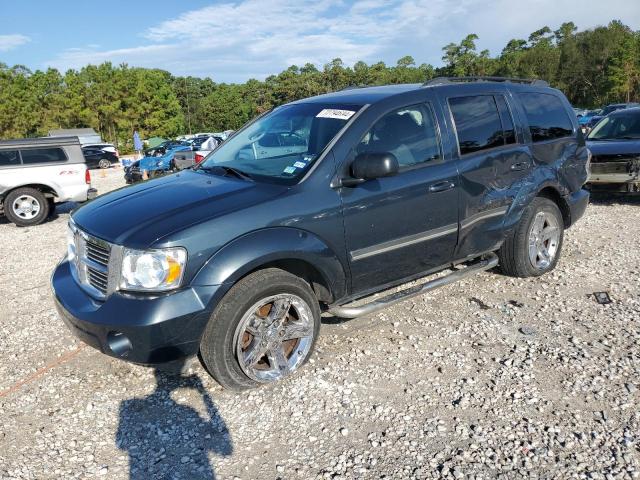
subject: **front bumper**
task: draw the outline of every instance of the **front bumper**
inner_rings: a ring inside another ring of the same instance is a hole
[[[588,205],[590,197],[590,193],[586,189],[581,189],[573,193],[566,196],[565,199],[569,208],[570,216],[570,225],[575,224],[584,214]]]
[[[212,311],[208,308],[219,286],[191,287],[160,295],[136,295],[119,292],[112,294],[103,302],[97,301],[80,288],[73,278],[69,264],[65,259],[55,269],[51,281],[57,310],[66,325],[82,341],[108,355],[136,363],[150,365],[176,360],[197,354],[201,337]]]

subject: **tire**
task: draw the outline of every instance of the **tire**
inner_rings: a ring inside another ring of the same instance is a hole
[[[239,391],[278,381],[296,372],[307,362],[313,351],[320,328],[320,310],[318,301],[308,284],[302,279],[280,269],[269,268],[252,273],[238,282],[223,298],[214,310],[206,327],[200,345],[200,358],[204,366],[214,379],[226,389]],[[285,306],[291,300],[290,307]],[[292,337],[287,339],[283,334]]]
[[[98,163],[98,167],[102,169],[107,169],[111,167],[111,162],[107,159],[100,159]]]
[[[537,196],[525,210],[517,226],[506,239],[498,253],[501,271],[507,275],[522,278],[540,276],[554,269],[560,257],[564,235],[564,221],[561,213],[556,203],[547,198]]]
[[[49,215],[50,207],[49,202],[42,192],[36,189],[26,187],[24,188],[19,188],[10,192],[5,198],[3,204],[5,215],[8,219],[16,225],[22,227],[37,225],[45,221]]]

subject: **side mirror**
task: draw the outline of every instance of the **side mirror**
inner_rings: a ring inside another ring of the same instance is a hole
[[[350,167],[352,178],[343,180],[343,186],[354,185],[369,180],[396,175],[399,170],[399,165],[395,156],[391,153],[387,152],[381,153],[364,153],[357,156]]]

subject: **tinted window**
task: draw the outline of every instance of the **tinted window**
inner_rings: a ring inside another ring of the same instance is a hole
[[[512,144],[516,143],[515,131],[512,116],[505,99],[503,95],[496,95],[495,98],[498,108],[502,124],[503,136],[505,144]]]
[[[532,137],[533,142],[538,142],[556,139],[573,135],[573,126],[561,101],[553,95],[538,93],[520,93],[518,95],[523,105],[527,118]]]
[[[67,159],[65,154],[61,148],[39,148],[37,149],[27,149],[21,150],[21,153],[23,164],[50,163],[61,162],[65,162]]]
[[[357,147],[356,152],[358,154],[371,152],[380,153],[388,152],[394,154],[401,168],[405,168],[428,162],[436,162],[442,159],[436,131],[436,125],[431,109],[424,104],[401,108],[387,114],[377,121],[365,135]]]
[[[465,154],[504,145],[502,127],[494,97],[490,95],[482,95],[480,96],[459,97],[449,99],[450,108],[453,115],[457,131],[460,153]]]
[[[20,166],[20,158],[18,154],[18,151],[14,150],[2,150],[0,153],[0,167],[7,166]]]

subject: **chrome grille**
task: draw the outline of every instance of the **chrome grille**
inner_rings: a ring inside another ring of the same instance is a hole
[[[106,267],[108,266],[110,254],[110,250],[109,247],[102,244],[99,244],[92,239],[87,237],[86,242],[86,254],[87,258],[96,262]]]
[[[73,234],[73,239],[75,250],[75,257],[73,261],[74,268],[73,273],[76,280],[83,289],[96,298],[101,299],[105,298],[108,294],[115,290],[115,285],[110,274],[114,269],[111,265],[114,261],[114,257],[113,253],[116,252],[115,259],[117,264],[119,256],[117,247],[103,240],[94,237],[84,232],[74,225],[70,223],[70,227]]]

